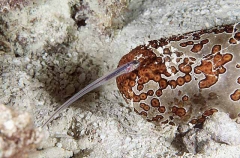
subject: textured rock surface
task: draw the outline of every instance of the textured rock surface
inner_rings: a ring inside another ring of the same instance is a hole
[[[68,151],[58,147],[52,147],[45,150],[39,151],[38,151],[29,155],[29,157],[40,158],[58,158],[71,157],[73,156],[73,152],[72,151]]]
[[[213,142],[210,135],[205,132],[207,131],[203,131],[198,129],[193,129],[189,131],[188,131],[186,135],[183,138],[183,143],[188,151],[191,153],[197,154],[198,153],[202,151],[204,145],[206,145],[206,146]],[[218,145],[217,147],[219,147]]]
[[[212,119],[207,119],[203,126],[203,129],[191,129],[190,131],[186,132],[185,136],[183,138],[183,142],[185,145],[188,151],[195,154],[198,153],[203,153],[207,155],[211,155],[211,153],[214,149],[217,152],[223,148],[227,146],[226,144],[237,146],[239,146],[240,144],[240,137],[239,139],[240,131],[240,125],[235,122],[229,118],[228,114],[221,112],[220,112],[213,114],[210,118]],[[237,154],[240,150],[236,150]]]
[[[236,121],[231,120],[227,114],[226,113],[218,112],[220,113],[216,113],[209,119],[204,123],[203,130],[207,131],[211,136],[211,138],[217,142],[225,143],[231,145],[240,145],[240,136],[239,138],[240,132],[240,125],[235,122]]]
[[[235,23],[240,21],[240,2],[229,0],[213,0],[209,1],[189,0],[137,0],[131,1],[125,10],[123,1],[116,0],[117,7],[111,7],[111,1],[83,0],[38,0],[34,5],[13,9],[6,13],[0,15],[0,75],[0,102],[17,109],[30,113],[34,118],[34,124],[39,127],[52,113],[58,107],[72,94],[74,84],[75,93],[91,82],[117,67],[118,62],[121,57],[137,46],[148,41],[202,29],[207,29],[219,25]],[[132,110],[132,106],[127,105],[121,96],[115,82],[112,82],[86,95],[56,117],[46,130],[51,136],[42,143],[38,156],[53,157],[55,153],[59,153],[63,157],[88,157],[92,158],[99,157],[107,158],[130,157],[182,157],[194,157],[194,155],[173,145],[173,141],[177,132],[176,126],[165,126],[157,127],[143,119]],[[223,146],[216,150],[212,150],[209,157],[240,157],[239,147],[214,143],[212,148]],[[113,30],[107,33],[103,29],[111,26],[115,28],[119,26],[123,28]],[[206,157],[205,153],[195,155],[195,157]],[[119,20],[110,22],[116,15]],[[79,7],[73,15],[74,6]],[[130,16],[121,16],[123,12]],[[112,9],[117,8],[117,10],[108,10],[108,6]],[[96,2],[101,2],[98,6]]]
[[[10,109],[3,105],[0,105],[0,157],[4,157],[2,158],[9,157],[13,158],[15,157],[22,158],[20,157],[24,158],[28,156],[29,152],[34,152],[36,148],[37,144],[39,144],[42,139],[43,135],[39,129],[34,128],[32,120],[29,114],[25,112],[18,112]]]
[[[240,111],[239,101],[240,99],[240,57],[239,53],[240,47],[240,23],[231,25],[221,26],[207,30],[202,30],[168,38],[162,38],[158,40],[149,41],[147,44],[138,46],[122,58],[119,63],[119,66],[135,59],[141,62],[140,68],[130,73],[119,76],[117,79],[118,88],[127,102],[133,102],[134,110],[149,121],[153,121],[159,123],[168,123],[172,125],[184,123],[202,124],[207,117],[218,111],[224,111],[230,114],[234,119]]]

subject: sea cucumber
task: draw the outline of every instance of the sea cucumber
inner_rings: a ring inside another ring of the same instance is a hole
[[[127,54],[123,56],[119,62],[119,66],[133,60],[140,60],[140,66],[135,70],[129,73],[119,76],[116,80],[118,88],[127,102],[133,102],[134,111],[141,115],[149,121],[158,125],[163,124],[177,125],[191,123],[196,125],[201,124],[211,115],[215,112],[222,111],[230,114],[231,119],[236,117],[240,111],[240,23],[235,23],[237,24],[220,26],[210,29],[191,32],[180,35],[149,41],[147,44],[138,46]]]

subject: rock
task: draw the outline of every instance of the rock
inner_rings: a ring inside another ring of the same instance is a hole
[[[211,155],[212,151],[215,151],[220,150],[220,146],[221,148],[224,143],[224,145],[228,144],[228,146],[231,145],[240,145],[240,137],[239,139],[240,131],[240,125],[239,125],[235,122],[229,118],[229,117],[226,113],[220,112],[218,112],[214,114],[211,118],[207,119],[203,126],[203,129],[195,129],[197,128],[192,129],[188,132],[186,134],[183,138],[183,142],[186,147],[186,149],[190,152],[194,154],[201,153],[203,153],[207,155]]]
[[[42,140],[43,136],[40,129],[38,129],[34,128],[31,116],[28,113],[24,112],[18,112],[14,110],[12,110],[3,105],[0,105],[0,157],[15,157],[19,158],[27,156],[29,151],[31,151],[35,149],[38,143]]]
[[[231,145],[240,145],[240,125],[231,119],[230,118],[227,114],[222,112],[217,112],[219,113],[215,113],[211,118],[212,119],[207,119],[207,120],[203,127],[204,130],[211,135],[211,138],[215,140],[217,142],[222,142]]]

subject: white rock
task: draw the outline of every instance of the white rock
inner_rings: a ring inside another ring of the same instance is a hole
[[[218,113],[214,113],[214,115],[204,123],[203,129],[207,131],[211,135],[214,140],[218,142],[222,142],[226,143],[230,145],[240,145],[240,125],[238,124],[234,121],[225,113],[221,112],[216,112]]]

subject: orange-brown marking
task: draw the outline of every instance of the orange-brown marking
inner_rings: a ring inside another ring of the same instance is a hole
[[[186,41],[187,45],[193,45],[195,43],[192,41],[187,41],[187,43]]]
[[[206,110],[203,114],[203,116],[209,116],[214,115],[212,114],[218,111],[217,109],[208,109],[210,110]]]
[[[240,41],[240,32],[239,32],[235,34],[234,38],[239,41]]]
[[[211,56],[207,57],[201,61],[201,65],[194,68],[194,72],[197,74],[203,73],[205,75],[205,79],[201,80],[199,83],[199,87],[200,89],[207,88],[215,84],[218,80],[219,73],[220,74],[221,74],[225,72],[225,68],[222,66],[225,64],[230,61],[231,61],[233,56],[230,54],[226,54],[222,55],[219,53],[217,53],[213,56]]]
[[[215,92],[210,92],[208,95],[208,100],[215,99],[217,99],[218,96],[217,95]]]
[[[175,74],[179,71],[175,68],[177,67],[171,66],[170,69],[171,67],[171,72]]]
[[[178,66],[180,71],[184,73],[190,73],[192,71],[192,67],[188,64],[181,63],[183,64],[179,64],[179,66]]]
[[[207,39],[202,40],[200,43],[203,44],[203,45],[208,43],[210,41]]]
[[[221,51],[221,45],[214,45],[212,49],[212,54],[214,54]]]
[[[181,86],[185,83],[185,81],[183,77],[178,77],[176,82],[177,82],[178,85]]]
[[[191,75],[187,74],[184,76],[185,83],[186,82],[190,82],[191,80]]]
[[[151,119],[153,120],[151,121],[158,121],[164,118],[162,115],[157,115]]]
[[[199,40],[201,38],[200,35],[201,34],[195,33],[193,35],[193,40]]]
[[[151,106],[154,107],[159,107],[160,105],[160,103],[158,99],[154,98],[151,100]]]
[[[143,90],[144,86],[142,85],[138,85],[137,88],[138,92],[139,91]]]
[[[157,74],[158,75],[155,75],[153,79],[155,82],[159,82],[161,78],[161,76]]]
[[[136,94],[133,98],[133,102],[139,102],[140,101],[140,97],[137,95]]]
[[[155,93],[154,92],[153,90],[149,90],[147,93],[147,95],[151,96]]]
[[[183,92],[179,90],[178,92],[178,96],[180,96],[182,93]]]
[[[240,77],[238,77],[237,82],[239,85],[240,83]]]
[[[169,122],[169,125],[175,126],[175,123],[173,122]]]
[[[234,38],[230,38],[229,41],[230,44],[237,44],[237,42]]]
[[[203,49],[203,44],[194,44],[191,50],[192,52],[196,53],[200,51],[201,51],[202,47]]]
[[[131,80],[129,83],[130,88],[131,87],[134,87],[136,83],[135,81]]]
[[[185,41],[184,43],[180,43],[181,48],[182,47],[186,47],[187,45],[187,43]]]
[[[189,122],[192,124],[197,124],[197,119],[194,119]]]
[[[175,113],[177,115],[180,117],[184,116],[186,114],[186,110],[183,108],[178,108]]]
[[[131,72],[130,77],[132,80],[135,80],[137,76],[136,73]]]
[[[173,80],[169,81],[169,83],[172,89],[175,89],[177,85],[177,82]]]
[[[144,103],[140,103],[140,106],[143,110],[148,111],[149,111],[150,107],[151,106],[149,106]]]
[[[197,123],[202,124],[206,119],[207,118],[203,116],[199,118],[198,117]]]
[[[162,95],[162,91],[163,90],[159,89],[155,92],[156,96],[160,97]]]
[[[145,116],[146,118],[147,116],[147,112],[143,111],[138,114]]]
[[[166,111],[165,106],[160,106],[158,109],[158,110],[160,113],[164,113]]]
[[[140,94],[140,99],[143,100],[145,100],[147,98],[147,94],[143,93]]]
[[[164,54],[170,54],[171,52],[169,48],[164,48],[163,51]]]
[[[166,120],[161,123],[163,124],[167,124],[168,122],[168,120]]]
[[[238,63],[237,65],[236,63],[236,68],[240,68],[240,63]]]
[[[171,110],[173,113],[177,113],[176,112],[178,108],[175,106],[173,106]]]
[[[138,84],[140,85],[144,84],[144,81],[142,77],[138,79]]]
[[[167,81],[166,79],[162,79],[159,81],[159,85],[161,89],[164,89],[168,86]]]
[[[221,67],[217,70],[219,74],[222,74],[226,72],[226,68],[222,67]]]
[[[233,33],[234,29],[233,31],[233,26],[229,25],[227,25],[227,27],[226,25],[224,29],[225,31],[225,32],[229,33]]]
[[[230,97],[233,101],[237,101],[240,100],[240,89],[236,89],[238,90],[235,90],[233,94],[230,95]]]
[[[185,94],[182,98],[182,101],[188,101],[189,97],[186,95]]]

